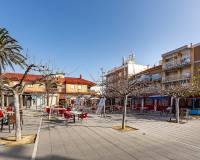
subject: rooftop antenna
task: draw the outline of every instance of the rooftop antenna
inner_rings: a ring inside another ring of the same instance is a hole
[[[123,55],[122,60],[122,65],[126,64],[125,63],[125,57]]]
[[[131,60],[135,63],[136,58],[134,57],[136,57],[134,51],[132,49],[131,53],[130,57],[131,55]]]

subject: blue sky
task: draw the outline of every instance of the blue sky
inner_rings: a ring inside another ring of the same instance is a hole
[[[101,67],[109,69],[120,64],[123,56],[127,56],[132,49],[136,55],[136,61],[141,64],[152,65],[159,61],[162,53],[166,52],[185,44],[192,43],[196,43],[200,42],[200,0],[0,0],[1,4],[0,13],[0,26],[7,28],[11,35],[15,37],[23,47],[25,53],[27,52],[33,61],[52,64],[56,68],[66,73],[71,72],[70,76],[78,76],[82,73],[84,78],[91,79],[90,74],[97,79],[99,75]]]

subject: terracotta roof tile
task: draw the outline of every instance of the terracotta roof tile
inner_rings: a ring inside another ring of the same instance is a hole
[[[5,73],[4,75],[7,79],[15,81],[21,80],[23,76],[23,74],[19,73]],[[42,76],[41,75],[37,75],[29,74],[25,77],[24,81],[32,81],[42,78]]]
[[[66,78],[58,78],[58,81],[62,83],[73,84],[79,84],[92,86],[96,85],[96,84],[90,81],[80,78],[68,77],[64,77]],[[11,81],[16,81],[20,80],[23,76],[23,74],[19,73],[5,73],[4,76],[8,79],[13,80]],[[24,81],[32,81],[42,78],[42,75],[40,75],[28,74],[25,79]]]
[[[68,84],[80,84],[93,86],[96,84],[92,82],[81,78],[80,78],[66,77],[65,78],[65,82]]]

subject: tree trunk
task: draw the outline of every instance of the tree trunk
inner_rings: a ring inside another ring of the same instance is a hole
[[[106,113],[105,115],[106,111],[106,106],[104,102],[103,111],[103,117],[106,117]]]
[[[171,97],[170,102],[170,106],[171,108],[170,113],[174,112],[173,111],[173,107],[174,97]]]
[[[20,109],[23,109],[23,98],[22,94],[20,95],[19,96],[19,101],[20,107],[19,105]]]
[[[180,120],[179,115],[179,102],[180,98],[178,96],[176,99],[176,121],[178,124]]]
[[[4,95],[1,91],[1,105],[3,109],[4,107]]]
[[[112,99],[111,97],[110,106],[110,111],[113,112]]]
[[[128,96],[126,94],[124,101],[124,109],[122,123],[122,129],[125,129],[125,125],[126,117],[126,112],[127,102],[127,98]]]
[[[47,93],[47,106],[49,106],[49,93]]]
[[[20,113],[19,106],[20,108],[19,103],[19,94],[20,93],[14,92],[14,104],[15,108],[16,120],[16,132],[15,133],[16,137],[16,141],[22,140],[21,139],[21,126]]]
[[[139,111],[143,112],[144,110],[144,98],[142,98],[141,101],[141,110]]]

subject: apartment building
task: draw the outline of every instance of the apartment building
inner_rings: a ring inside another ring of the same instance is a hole
[[[136,65],[135,58],[134,54],[130,54],[127,58],[123,58],[122,63],[122,65],[115,67],[107,72],[105,76],[106,76],[106,81],[107,85],[114,87],[119,87],[119,85],[123,85],[124,83],[122,82],[128,81],[130,77],[148,68],[148,66],[137,64]],[[113,101],[117,103],[123,103],[120,98],[118,99],[115,97],[113,97]]]
[[[136,81],[144,83],[146,86],[144,87],[142,92],[140,96],[134,97],[136,96],[132,95],[132,108],[139,111],[142,110],[148,110],[161,111],[164,107],[168,106],[169,98],[165,96],[161,96],[160,93],[162,86],[162,65],[158,65],[145,70],[137,74],[133,75],[130,79],[130,81]]]
[[[189,44],[176,49],[166,53],[162,54],[162,71],[163,69],[162,80],[163,86],[164,88],[170,85],[177,84],[182,84],[187,85],[187,83],[190,83],[191,79],[197,72],[198,66],[199,68],[200,58],[200,44],[196,44],[196,45]]]
[[[138,64],[137,65],[135,61],[135,57],[132,53],[131,55],[129,55],[127,59],[123,58],[122,63],[122,65],[115,67],[107,72],[106,75],[106,82],[110,85],[117,86],[119,83],[125,81],[123,80],[128,80],[129,78],[135,74],[136,74],[148,68],[149,67],[142,65]]]
[[[177,85],[188,85],[190,84],[192,79],[195,75],[200,73],[200,43],[192,45],[194,44],[185,45],[181,47],[166,53],[162,54],[162,65],[163,63],[162,72],[162,85],[163,89],[164,89],[170,86]],[[192,112],[196,113],[200,113],[198,110],[200,109],[200,98],[198,97],[190,97],[192,98],[181,99],[180,102],[180,107],[186,108],[184,107],[190,108]],[[172,99],[171,101],[171,105],[174,103]]]
[[[160,94],[162,89],[164,89],[172,85],[186,85],[190,84],[192,79],[196,74],[200,75],[200,43],[196,44],[191,44],[183,46],[163,54],[162,55],[162,59],[160,65],[149,68],[145,66],[135,64],[135,58],[132,54],[125,60],[124,58],[122,65],[111,70],[106,74],[106,82],[116,88],[120,83],[126,80],[131,81],[135,81],[135,80],[147,83],[147,87],[144,88],[142,92],[143,92],[141,96],[137,97],[132,96],[131,103],[133,108],[137,110],[146,110],[144,109],[150,110],[161,111],[174,104],[173,98],[168,96],[164,96]],[[180,107],[187,107],[193,110],[198,109],[198,113],[200,114],[200,97],[192,97],[190,98],[185,98],[180,100]]]
[[[162,65],[157,65],[159,66],[155,66],[147,69],[132,76],[129,80],[129,81],[133,81],[137,80],[139,82],[145,82],[147,85],[147,87],[145,87],[143,93],[144,91],[144,94],[148,96],[148,95],[152,95],[159,94],[161,89],[161,85],[162,71]]]
[[[96,85],[96,84],[90,81],[86,80],[82,78],[81,74],[79,78],[71,77],[64,77],[64,74],[58,74],[54,77],[58,80],[53,91],[51,91],[49,95],[49,99],[50,105],[58,105],[61,101],[65,101],[69,104],[73,104],[78,96],[81,97],[89,97],[96,94],[94,91],[90,90],[91,87]],[[21,99],[23,102],[23,106],[30,107],[30,106],[41,107],[45,105],[47,105],[47,98],[45,84],[41,83],[39,84],[27,84],[41,78],[42,76],[40,75],[28,74],[24,80],[24,83],[27,83],[22,96]],[[6,73],[5,72],[4,77],[10,81],[9,85],[13,86],[11,85],[18,83],[20,79],[22,79],[23,74],[19,73]],[[13,97],[11,93],[10,95],[7,93],[3,93],[2,98],[2,105],[6,106],[13,103]]]

